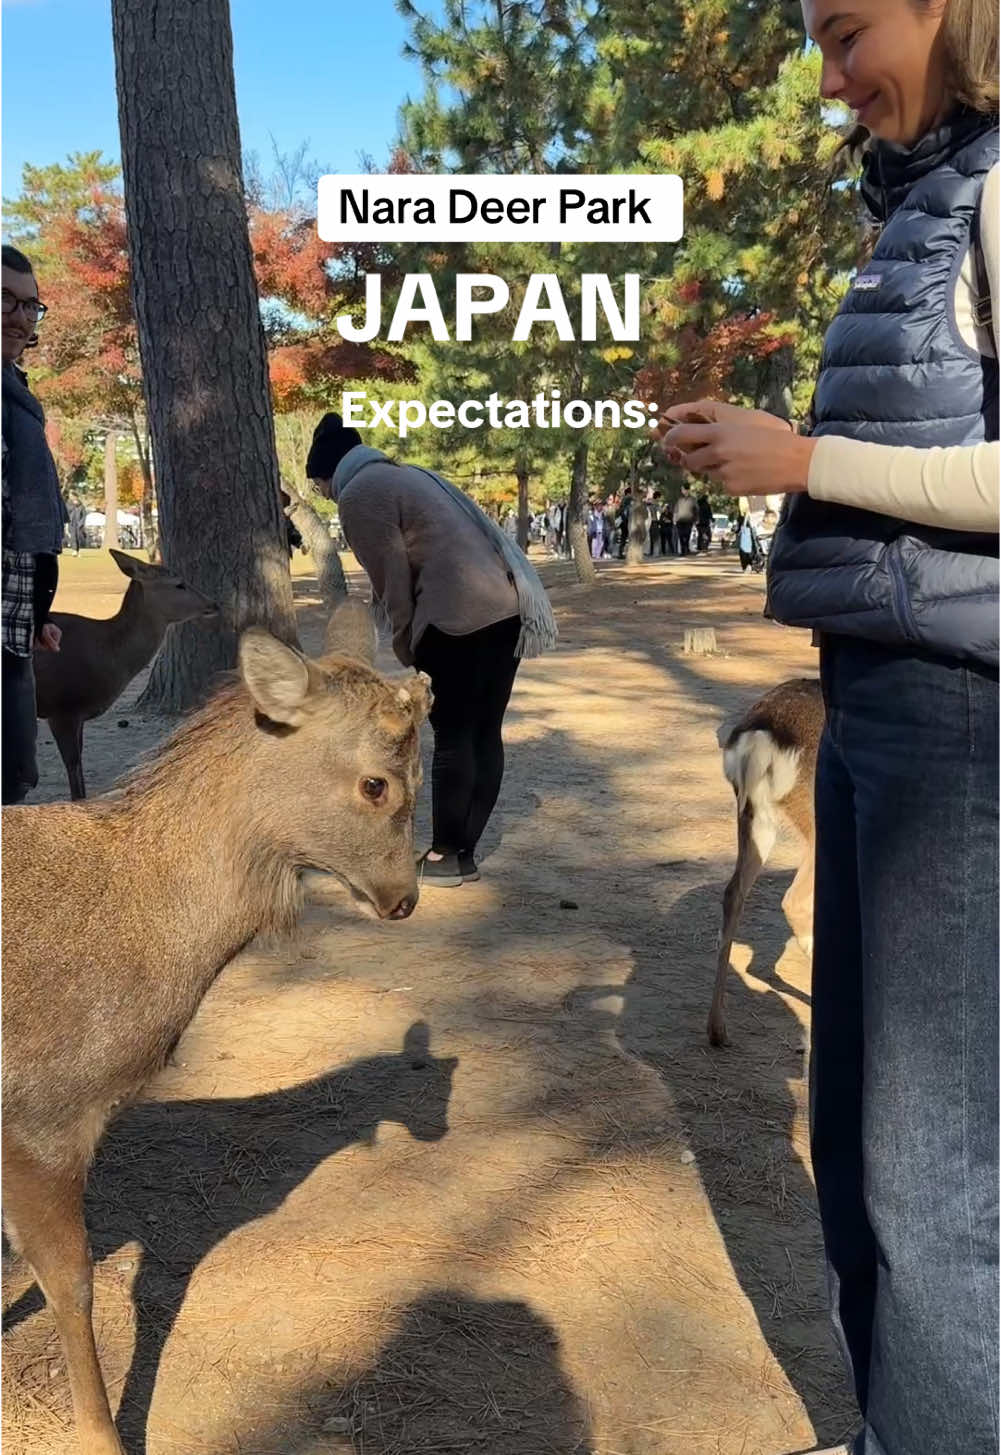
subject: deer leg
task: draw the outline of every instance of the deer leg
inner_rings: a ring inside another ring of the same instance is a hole
[[[79,1442],[83,1455],[124,1455],[111,1415],[97,1355],[92,1324],[92,1268],[83,1213],[83,1173],[44,1166],[5,1139],[3,1187],[6,1219],[12,1239],[29,1264],[52,1311],[66,1360]]]
[[[801,948],[808,958],[812,959],[813,945],[814,852],[811,845],[781,903],[788,922]]]
[[[755,818],[753,806],[749,800],[738,814],[738,852],[735,870],[723,894],[723,922],[713,995],[708,1021],[708,1039],[713,1046],[724,1046],[729,1044],[725,1023],[725,996],[732,944],[748,894],[756,881],[774,841],[774,828]]]
[[[67,772],[72,800],[84,799],[86,795],[82,765],[83,720],[77,717],[50,717],[49,726]]]

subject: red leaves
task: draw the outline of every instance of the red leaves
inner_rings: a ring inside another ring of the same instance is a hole
[[[137,335],[130,291],[130,270],[124,204],[121,193],[98,183],[67,191],[66,211],[47,213],[34,250],[43,263],[40,269],[42,294],[51,310],[40,331],[40,347],[33,359],[39,392],[46,403],[71,415],[130,420],[142,407],[142,385]],[[318,239],[315,222],[290,211],[268,211],[252,206],[248,219],[255,271],[261,298],[279,299],[288,311],[289,327],[278,332],[269,357],[274,406],[280,411],[314,407],[329,389],[347,381],[374,378],[395,381],[413,377],[413,367],[403,358],[378,348],[341,341],[333,320],[361,297],[365,272],[378,270],[381,261],[374,246],[346,252]],[[409,164],[401,152],[394,160],[396,168],[404,171]],[[329,265],[342,263],[336,275]]]
[[[280,413],[316,407],[323,400],[333,381],[341,383],[368,378],[397,383],[415,378],[415,370],[409,360],[365,345],[341,340],[334,342],[317,339],[308,344],[280,345],[269,352],[269,367],[274,407]]]
[[[335,257],[338,250],[317,237],[315,220],[298,220],[283,212],[265,212],[256,208],[251,210],[249,221],[254,264],[260,294],[265,297],[277,297],[294,309],[312,316],[325,316],[333,293],[333,285],[325,269],[326,263]]]
[[[637,397],[657,402],[665,407],[694,397],[721,396],[728,392],[730,376],[739,360],[761,360],[777,350],[795,342],[792,334],[775,332],[773,314],[758,313],[753,315],[735,315],[719,321],[704,331],[691,324],[682,327],[673,338],[678,352],[678,362],[672,366],[652,365],[640,370],[635,381]]]

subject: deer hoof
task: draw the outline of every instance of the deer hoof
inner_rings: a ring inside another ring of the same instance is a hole
[[[721,1020],[711,1017],[709,1021],[707,1031],[710,1044],[715,1047],[726,1047],[731,1044],[726,1030],[725,1023]]]

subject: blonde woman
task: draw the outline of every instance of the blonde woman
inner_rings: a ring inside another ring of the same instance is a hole
[[[705,400],[669,409],[663,440],[673,458],[739,492],[789,492],[769,559],[769,615],[818,633],[827,719],[816,775],[817,839],[811,1078],[811,1145],[836,1324],[849,1360],[863,1420],[854,1455],[990,1455],[998,1449],[998,307],[999,294],[998,19],[996,0],[803,0],[805,27],[823,55],[822,94],[855,109],[865,142],[862,194],[882,230],[872,258],[857,277],[827,335],[807,438],[767,415]]]

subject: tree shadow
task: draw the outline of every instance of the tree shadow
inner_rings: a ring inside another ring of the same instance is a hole
[[[132,1290],[137,1322],[135,1350],[122,1395],[117,1422],[125,1448],[136,1455],[145,1451],[147,1422],[162,1353],[198,1264],[229,1234],[276,1209],[327,1158],[354,1143],[373,1144],[380,1122],[398,1122],[418,1141],[439,1141],[448,1131],[447,1113],[456,1058],[431,1055],[428,1025],[417,1021],[407,1032],[400,1053],[371,1056],[288,1089],[246,1097],[139,1103],[123,1114],[102,1142],[88,1183],[86,1216],[96,1263],[139,1241],[144,1248]],[[40,1290],[34,1284],[5,1312],[4,1331],[45,1305]],[[157,1207],[140,1222],[137,1209]]]
[[[588,1410],[561,1364],[559,1337],[547,1320],[519,1300],[480,1300],[461,1290],[445,1288],[426,1293],[404,1308],[398,1325],[371,1365],[349,1382],[321,1379],[295,1395],[293,1406],[266,1429],[242,1430],[238,1448],[256,1455],[312,1455],[320,1450],[339,1455],[468,1455],[472,1451],[502,1455],[594,1455]]]
[[[738,1282],[753,1308],[765,1341],[803,1405],[821,1441],[840,1439],[853,1422],[854,1410],[829,1322],[815,1191],[805,1162],[807,1148],[797,1149],[794,1138],[798,1107],[792,1084],[806,1082],[807,1048],[804,1028],[777,990],[809,1003],[809,998],[778,975],[767,956],[748,972],[762,984],[757,992],[732,970],[728,984],[727,1020],[734,1044],[727,1050],[711,1049],[704,1029],[716,959],[707,954],[704,1000],[681,1008],[665,995],[662,963],[648,954],[635,956],[634,969],[625,986],[592,986],[573,992],[572,1002],[603,1027],[614,1027],[622,1048],[655,1070],[669,1091]],[[663,917],[661,940],[666,956],[677,941],[691,940],[691,926],[720,923],[723,882],[704,884],[683,894]],[[792,876],[765,872],[756,883],[741,937],[749,937],[748,918],[773,917],[784,924],[780,900]],[[618,995],[623,1000],[618,1016],[591,1003]]]

